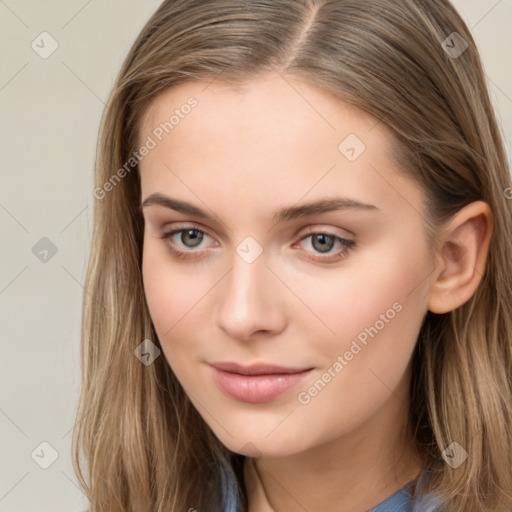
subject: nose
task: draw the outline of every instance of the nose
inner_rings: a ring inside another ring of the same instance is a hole
[[[284,285],[268,267],[268,259],[264,250],[257,259],[249,263],[234,251],[232,261],[232,268],[218,288],[216,322],[219,328],[233,338],[242,341],[248,341],[264,334],[268,336],[281,332],[284,328],[286,321]]]

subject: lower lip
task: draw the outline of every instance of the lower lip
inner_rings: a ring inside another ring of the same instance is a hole
[[[229,396],[240,401],[255,403],[260,403],[269,401],[284,393],[294,386],[301,382],[311,374],[312,369],[302,371],[297,373],[281,374],[253,375],[242,375],[225,371],[212,367],[214,371],[214,379],[218,386]]]

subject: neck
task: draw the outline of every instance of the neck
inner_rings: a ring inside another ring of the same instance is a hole
[[[352,512],[370,509],[418,476],[424,464],[424,459],[415,447],[408,423],[408,405],[392,394],[388,402],[371,418],[356,430],[324,444],[293,455],[282,457],[263,457],[256,459],[246,459],[245,479],[249,503],[248,512],[292,512],[336,510],[336,512]]]

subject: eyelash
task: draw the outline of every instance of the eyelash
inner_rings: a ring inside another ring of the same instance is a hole
[[[338,261],[344,258],[355,246],[355,242],[338,236],[328,232],[320,231],[311,231],[300,238],[299,242],[317,234],[327,235],[332,238],[342,246],[342,249],[335,256],[325,257],[319,256],[321,257],[312,258],[313,260],[325,263],[329,263]],[[168,241],[176,234],[191,230],[196,231],[204,235],[209,236],[204,230],[192,225],[193,226],[179,228],[162,234],[159,238]],[[196,259],[200,256],[190,256],[190,254],[201,252],[190,249],[186,251],[177,249],[170,244],[172,243],[166,243],[171,253],[178,259]],[[207,255],[206,260],[209,258]]]

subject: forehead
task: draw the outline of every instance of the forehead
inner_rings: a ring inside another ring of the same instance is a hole
[[[408,183],[393,161],[394,139],[384,125],[371,116],[327,92],[294,78],[273,73],[247,82],[239,86],[219,81],[186,82],[165,90],[151,103],[142,119],[139,140],[143,142],[148,137],[155,139],[155,148],[140,162],[143,196],[157,192],[180,189],[190,198],[199,193],[213,201],[213,194],[249,205],[263,197],[270,203],[280,204],[337,194],[349,195],[363,202],[397,202],[399,196],[422,199],[413,183]]]
[[[181,83],[165,90],[154,99],[143,114],[140,125],[142,134],[150,132],[161,123],[169,120],[175,110],[179,116],[182,109],[187,110],[186,104],[192,97],[198,104],[192,111],[195,127],[206,126],[211,130],[236,127],[247,130],[259,127],[284,139],[289,134],[297,133],[300,129],[309,128],[309,132],[332,133],[343,131],[348,127],[354,132],[363,133],[376,125],[376,120],[364,112],[342,101],[331,93],[320,89],[295,77],[271,73],[237,84],[216,79]],[[386,130],[381,124],[381,132]]]

